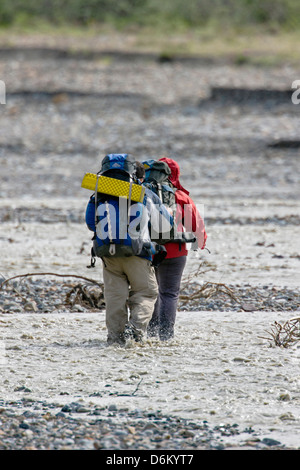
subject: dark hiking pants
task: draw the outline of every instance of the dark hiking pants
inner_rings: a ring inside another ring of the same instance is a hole
[[[148,336],[158,336],[162,340],[166,340],[172,338],[174,335],[174,328],[176,317],[176,312],[180,289],[181,279],[185,267],[187,256],[180,256],[182,257],[165,259],[156,270],[156,275],[158,284],[159,292],[157,300],[155,304],[154,311],[148,327]]]

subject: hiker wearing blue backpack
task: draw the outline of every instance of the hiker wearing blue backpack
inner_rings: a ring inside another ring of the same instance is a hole
[[[180,172],[179,166],[176,161],[169,158],[163,158],[156,162],[144,162],[146,169],[146,184],[154,190],[160,191],[160,195],[163,203],[172,207],[175,212],[175,221],[176,233],[170,233],[170,237],[159,241],[164,243],[167,253],[166,257],[156,269],[156,274],[159,290],[158,298],[156,302],[153,314],[148,327],[148,335],[151,337],[159,337],[160,340],[167,340],[173,338],[177,306],[179,296],[181,280],[186,263],[188,253],[186,241],[193,242],[193,249],[204,249],[207,237],[203,220],[188,192],[181,184],[179,180]],[[150,170],[154,167],[154,172]]]
[[[150,192],[146,192],[138,179],[137,172],[137,164],[126,154],[109,154],[103,159],[101,169],[96,179],[95,193],[91,196],[86,211],[86,223],[89,229],[94,232],[92,255],[103,260],[103,269],[104,293],[106,308],[107,343],[110,345],[115,343],[124,346],[128,337],[132,337],[136,341],[143,341],[152,315],[158,292],[157,283],[154,268],[166,255],[166,250],[150,239],[150,225],[158,227],[164,218],[164,224],[172,225],[172,218],[159,199],[153,193],[153,200]]]

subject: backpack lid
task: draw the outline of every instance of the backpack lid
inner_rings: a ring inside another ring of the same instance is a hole
[[[170,174],[171,176],[171,171],[167,163],[162,161],[156,161],[151,159],[149,160],[143,162],[143,163],[145,170],[145,182],[148,182],[155,181],[158,183],[160,183],[168,181]]]
[[[127,154],[107,154],[102,161],[100,170],[97,175],[101,174],[101,175],[109,171],[115,170],[126,173],[132,176],[135,170],[135,161],[131,159],[131,157]]]

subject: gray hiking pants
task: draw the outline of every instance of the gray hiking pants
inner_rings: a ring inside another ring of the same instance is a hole
[[[156,273],[159,289],[159,293],[151,320],[149,323],[148,332],[148,336],[158,336],[162,340],[166,340],[172,338],[174,335],[174,328],[176,317],[176,313],[182,275],[186,264],[187,256],[181,256],[181,257],[165,259],[156,269]]]
[[[151,318],[158,292],[157,283],[154,270],[149,260],[136,256],[128,257],[105,257],[103,265],[104,295],[106,306],[106,324],[108,332],[108,343],[118,342],[122,343],[125,327],[128,322],[133,328],[138,336],[142,337],[146,333],[148,324]]]

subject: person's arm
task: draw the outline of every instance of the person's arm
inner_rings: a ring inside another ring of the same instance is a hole
[[[95,224],[95,197],[93,196],[91,196],[86,209],[85,217],[85,221],[88,228],[90,230],[94,232],[95,232],[96,229]]]
[[[207,237],[204,221],[199,212],[195,204],[191,198],[180,190],[176,192],[177,203],[179,203],[182,209],[182,222],[187,232],[193,232],[197,239],[197,244],[198,248],[203,249],[205,248]]]

